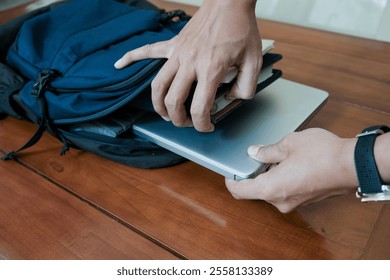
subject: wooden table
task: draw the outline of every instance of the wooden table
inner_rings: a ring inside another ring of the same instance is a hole
[[[236,201],[227,191],[222,177],[190,161],[173,167],[151,170],[142,170],[119,165],[89,153],[73,149],[65,156],[58,156],[61,144],[46,133],[38,144],[24,152],[18,161],[0,161],[0,258],[9,259],[390,259],[390,204],[363,204],[351,194],[330,199],[301,208],[289,214],[281,214],[273,206],[261,201]],[[326,90],[331,95],[327,104],[305,127],[322,127],[344,137],[352,137],[364,127],[375,124],[390,123],[390,44],[263,20],[258,20],[263,37],[275,39],[277,51],[285,56],[278,65],[284,72],[284,78]],[[9,117],[0,122],[0,148],[3,153],[21,145],[33,133],[35,126]],[[180,8],[193,15],[197,8],[169,2],[154,0],[155,4],[168,10]],[[1,23],[25,12],[24,6],[0,13]]]

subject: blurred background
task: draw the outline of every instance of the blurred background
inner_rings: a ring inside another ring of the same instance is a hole
[[[278,21],[319,29],[360,37],[390,42],[390,0],[257,0],[256,12],[258,17]],[[26,0],[0,0],[0,11],[15,6],[32,1]],[[169,0],[173,2],[179,2],[197,6],[201,5],[204,0]],[[47,4],[56,0],[41,0],[34,3],[35,6],[40,5]]]
[[[17,6],[21,4],[23,4],[28,2],[30,1],[24,0],[0,0],[0,11]]]
[[[390,0],[257,0],[256,12],[258,17],[278,21],[314,28],[360,37],[390,42]],[[171,0],[171,1],[184,3],[199,6],[204,0]]]

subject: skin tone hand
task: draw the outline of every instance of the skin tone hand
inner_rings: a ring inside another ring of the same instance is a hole
[[[329,197],[348,193],[356,191],[358,185],[354,162],[354,150],[357,139],[353,138],[349,139],[341,138],[325,130],[316,128],[292,133],[283,138],[280,142],[267,146],[252,146],[247,150],[250,156],[261,162],[275,164],[268,171],[259,175],[253,179],[238,181],[226,179],[226,187],[236,199],[257,199],[264,200],[272,204],[285,214],[299,206],[322,200]],[[376,138],[378,140],[385,135]],[[377,163],[379,159],[378,154]]]
[[[170,120],[177,126],[194,126],[198,131],[205,132],[213,131],[214,127],[210,119],[210,113],[215,97],[216,90],[228,71],[229,67],[237,67],[238,71],[237,79],[229,95],[232,98],[250,99],[254,96],[257,78],[260,71],[262,62],[261,45],[261,40],[254,11],[256,0],[205,0],[197,12],[179,34],[171,40],[148,45],[126,53],[122,58],[115,63],[115,67],[120,69],[138,60],[149,58],[164,58],[168,59],[152,83],[152,101],[155,111],[161,115],[165,120]],[[189,117],[185,109],[184,104],[189,94],[190,89],[194,81],[197,81]]]

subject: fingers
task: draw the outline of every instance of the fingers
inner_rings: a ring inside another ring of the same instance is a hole
[[[193,99],[191,105],[191,115],[194,127],[199,131],[204,132],[210,132],[214,130],[214,126],[211,122],[211,117],[210,112],[215,99],[215,95],[219,84],[219,79],[213,80],[209,80],[205,78],[200,78],[197,84]]]
[[[187,68],[180,67],[176,74],[176,75],[170,86],[167,94],[164,100],[159,100],[160,104],[163,102],[169,117],[173,124],[180,127],[185,127],[192,126],[192,121],[187,112],[185,105],[187,99],[193,83],[196,78],[195,72],[194,72]]]
[[[300,205],[304,199],[303,197],[287,198],[283,197],[283,193],[279,194],[280,193],[274,194],[279,191],[275,187],[281,182],[277,183],[272,181],[272,175],[271,177],[268,172],[259,175],[256,179],[252,179],[239,181],[229,180],[231,179],[225,179],[225,183],[228,190],[232,195],[236,199],[261,200],[265,201],[271,204],[277,208],[280,212],[285,213],[290,212]]]
[[[170,41],[164,41],[146,45],[128,52],[114,64],[114,68],[121,69],[127,66],[136,61],[149,58],[170,58],[170,46],[169,48]]]
[[[238,74],[235,82],[230,92],[227,96],[227,98],[231,98],[250,99],[254,96],[257,84],[258,77],[261,69],[262,60],[261,58],[257,64],[250,62],[243,64]]]
[[[237,181],[226,179],[226,186],[233,196],[237,199],[258,199],[265,200],[271,203],[270,196],[275,190],[273,186],[280,184],[280,176],[277,176],[278,168],[276,165],[275,169],[271,169],[265,173],[259,174],[256,178],[252,179]],[[266,146],[262,145],[253,145],[248,148],[248,154],[253,158],[263,163],[274,163],[274,164],[282,162],[288,156],[287,150],[282,146],[284,145],[283,140],[275,144]]]
[[[160,70],[157,75],[152,82],[151,87],[152,92],[151,97],[153,106],[155,111],[163,118],[168,121],[170,120],[168,112],[165,106],[165,98],[169,89],[170,85],[174,79],[179,66],[177,62],[172,60],[168,60]]]
[[[192,126],[195,119],[194,127],[199,131],[206,132],[213,131],[214,127],[211,123],[210,112],[219,82],[211,85],[199,81],[191,107],[191,112],[192,118],[189,117],[184,104],[190,92],[193,82],[197,80],[197,76],[192,65],[180,65],[179,60],[171,58],[167,61],[158,73],[151,85],[152,91],[151,97],[154,109],[157,113],[167,121],[171,121],[177,126]],[[170,46],[174,44],[173,40],[170,41],[160,42],[138,48],[127,53],[113,65],[119,70],[136,61],[148,58],[170,58],[171,54],[171,50]]]
[[[170,120],[177,126],[194,126],[196,130],[203,132],[210,132],[214,130],[214,126],[211,121],[210,113],[215,97],[216,92],[221,81],[226,69],[218,69],[210,75],[203,74],[203,71],[210,72],[203,69],[197,73],[192,61],[186,61],[182,66],[178,57],[170,57],[172,49],[175,46],[174,39],[168,41],[160,42],[138,48],[127,53],[113,65],[119,70],[136,61],[148,58],[169,58],[152,82],[152,101],[155,111],[166,120]],[[258,69],[261,66],[253,63],[245,63],[238,73],[235,85],[233,85],[232,90],[230,94],[237,98],[249,99],[253,97],[257,83]],[[192,85],[195,80],[198,80],[192,103],[189,117],[184,104],[189,94]]]
[[[170,59],[159,72],[152,84],[152,99],[156,112],[160,114],[164,119],[172,121],[175,125],[180,127],[187,126],[194,126],[195,129],[201,132],[210,132],[214,130],[214,126],[211,122],[210,112],[214,101],[216,92],[220,82],[220,74],[216,74],[214,78],[210,78],[211,75],[197,74],[195,69],[190,67],[189,63],[182,62],[182,65],[178,62],[174,62],[174,59]],[[192,86],[195,80],[198,80],[191,105],[190,112],[187,112],[185,104]],[[223,71],[216,71],[223,73]]]
[[[261,199],[261,193],[260,195],[261,188],[256,184],[255,180],[251,179],[244,180],[238,181],[227,179],[225,179],[225,183],[229,191],[235,199]]]
[[[276,199],[280,194],[275,195],[279,187],[284,185],[283,178],[280,177],[281,170],[279,166],[274,167],[276,168],[272,168],[266,172],[258,175],[256,178],[252,179],[237,181],[226,179],[225,182],[230,193],[237,199],[257,199],[264,200],[276,206],[281,212],[289,211],[289,207],[285,205],[284,200]],[[248,148],[248,154],[253,158],[264,163],[274,163],[274,164],[282,162],[288,155],[288,151],[285,146],[284,140],[283,140],[275,144],[266,146],[260,145],[253,145]]]

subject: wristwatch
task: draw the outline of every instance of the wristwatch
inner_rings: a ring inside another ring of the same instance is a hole
[[[358,139],[354,153],[355,167],[358,179],[359,186],[356,195],[363,202],[390,201],[390,185],[385,185],[380,176],[377,167],[374,155],[374,146],[377,136],[389,132],[390,128],[384,125],[378,125],[366,128],[359,134],[356,136]]]

